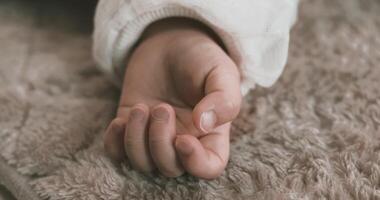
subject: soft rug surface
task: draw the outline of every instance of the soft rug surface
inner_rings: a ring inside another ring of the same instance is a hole
[[[0,199],[37,199],[65,200],[76,199],[267,199],[380,199],[380,0],[303,0],[300,6],[299,20],[292,32],[289,63],[281,79],[274,87],[267,89],[258,88],[247,96],[240,117],[234,122],[230,162],[224,174],[218,179],[211,181],[200,180],[186,175],[174,180],[157,175],[142,175],[125,165],[120,166],[112,163],[105,157],[102,142],[103,133],[115,112],[119,93],[96,68],[91,56],[91,25],[95,2],[90,0],[83,1],[71,0],[62,1],[42,0],[25,1],[17,0],[0,0],[0,186]]]

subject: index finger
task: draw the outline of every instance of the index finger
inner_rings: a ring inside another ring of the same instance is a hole
[[[191,135],[179,135],[176,139],[175,146],[181,162],[186,171],[191,174],[197,177],[207,179],[213,179],[217,177],[222,174],[228,162],[229,152],[229,138],[230,122],[215,129],[215,133],[211,133],[204,136],[199,139]]]

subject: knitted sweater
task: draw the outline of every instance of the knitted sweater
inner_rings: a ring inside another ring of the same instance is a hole
[[[93,52],[95,59],[102,70],[111,77],[116,83],[120,83],[123,76],[117,72],[124,71],[116,68],[125,67],[126,59],[132,48],[146,27],[154,21],[169,17],[188,17],[199,21],[210,27],[222,40],[230,56],[238,66],[242,77],[241,89],[244,94],[256,84],[266,87],[273,85],[282,73],[287,59],[290,29],[296,20],[298,0],[178,0],[100,0],[97,9],[95,20],[95,24]]]

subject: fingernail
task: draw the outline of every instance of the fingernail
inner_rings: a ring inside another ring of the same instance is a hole
[[[163,107],[158,107],[153,110],[152,115],[155,120],[158,120],[165,121],[169,119],[169,112]]]
[[[145,115],[144,111],[138,108],[133,108],[135,109],[132,109],[130,116],[131,120],[143,120],[145,116]]]
[[[117,123],[113,123],[112,125],[111,123],[111,130],[113,134],[120,134],[124,131],[124,127],[122,125]]]
[[[200,127],[201,128],[203,132],[207,133],[213,130],[216,124],[217,120],[215,112],[211,110],[211,111],[204,112],[201,116],[201,120]]]
[[[190,155],[193,151],[193,147],[188,143],[182,139],[180,138],[182,137],[177,137],[175,144],[178,151],[183,155]]]

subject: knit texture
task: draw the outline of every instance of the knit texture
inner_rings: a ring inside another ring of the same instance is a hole
[[[13,173],[1,173],[0,181],[15,197],[19,192],[13,188],[20,188],[38,195],[42,199],[62,200],[77,199],[240,199],[286,200],[299,199],[380,199],[380,66],[380,17],[380,2],[376,0],[301,0],[300,18],[292,33],[289,63],[279,82],[270,89],[258,88],[247,96],[240,116],[234,123],[232,131],[231,156],[227,169],[220,178],[212,181],[199,180],[187,175],[174,179],[165,178],[156,174],[147,176],[136,172],[127,165],[112,164],[105,156],[102,141],[104,130],[115,114],[119,93],[96,68],[91,56],[91,27],[94,3],[90,1],[12,0],[2,0],[0,6],[0,158],[1,166],[7,166]],[[8,182],[20,184],[15,187]]]

